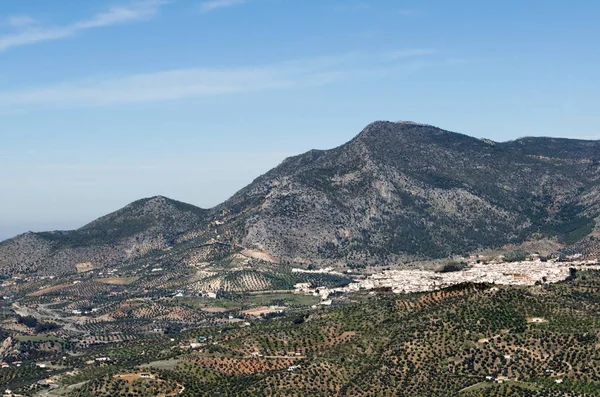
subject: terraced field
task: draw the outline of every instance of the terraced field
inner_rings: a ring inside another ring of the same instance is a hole
[[[203,329],[183,332],[182,337],[193,339],[201,335],[207,336],[210,342],[198,351],[180,354],[172,366],[152,369],[163,381],[186,386],[181,396],[249,395],[308,396],[453,396],[472,397],[497,396],[600,396],[600,271],[588,271],[580,274],[576,279],[559,284],[528,287],[497,287],[490,285],[467,284],[433,292],[403,295],[380,292],[373,295],[359,294],[350,297],[357,301],[334,308],[295,312],[284,318],[254,322],[249,326]],[[103,395],[90,393],[106,383],[102,378],[90,382],[84,389],[72,392],[72,396]]]

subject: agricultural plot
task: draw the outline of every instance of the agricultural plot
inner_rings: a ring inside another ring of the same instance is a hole
[[[600,396],[600,356],[598,351],[600,272],[588,272],[571,282],[556,285],[521,288],[493,288],[483,285],[465,285],[434,292],[409,295],[377,294],[362,300],[362,304],[348,304],[337,309],[292,315],[284,320],[263,322],[215,336],[218,349],[183,357],[178,367],[168,373],[176,379],[190,379],[184,395],[210,395],[224,392],[251,395],[336,395],[377,396],[381,395],[420,396],[460,395],[469,397],[494,396]],[[530,318],[544,318],[547,322],[532,322]]]
[[[108,278],[98,278],[94,281],[105,284],[118,285],[129,285],[133,283],[138,280],[138,277],[112,277]]]
[[[176,396],[184,389],[183,386],[172,380],[166,381],[161,379],[150,373],[124,373],[114,375],[111,377],[108,376],[98,381],[91,384],[86,384],[69,394],[69,396],[86,396],[95,395],[118,396],[162,397]]]
[[[464,284],[437,291],[403,295],[386,292],[357,292],[337,301],[333,307],[310,308],[320,298],[284,292],[222,293],[218,299],[198,296],[146,296],[140,285],[174,282],[169,274],[144,276],[129,286],[99,283],[90,278],[41,296],[23,296],[19,307],[50,321],[56,315],[60,329],[28,336],[13,330],[2,331],[3,338],[11,337],[11,341],[1,354],[11,367],[0,371],[0,379],[13,390],[28,395],[45,388],[37,381],[57,376],[63,392],[70,396],[143,395],[247,395],[446,396],[600,396],[600,271],[586,271],[563,283],[525,287],[503,287],[481,284]],[[274,319],[239,318],[254,311],[273,312],[280,305],[288,308]],[[81,300],[76,302],[64,300],[63,291],[70,291]],[[72,310],[86,310],[90,313],[73,316]],[[127,296],[127,290],[136,291],[137,297]],[[141,378],[143,372],[154,376]]]
[[[287,293],[277,293],[271,294],[267,294],[247,295],[245,302],[255,305],[278,306],[311,306],[320,302],[320,298],[315,296],[310,295]]]
[[[191,291],[218,291],[226,293],[238,293],[275,290],[292,290],[295,283],[307,283],[316,287],[332,287],[348,285],[352,280],[342,276],[324,273],[300,273],[292,272],[290,266],[268,263],[260,263],[260,271],[252,267],[231,267],[231,266],[212,268],[209,273],[205,268],[197,274],[198,280],[186,287]]]

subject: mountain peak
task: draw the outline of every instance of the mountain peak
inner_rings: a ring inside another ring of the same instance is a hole
[[[395,124],[405,125],[409,125],[424,126],[432,127],[432,125],[405,120],[398,120],[400,121],[396,121]]]
[[[351,142],[355,142],[366,145],[372,148],[382,149],[386,151],[393,150],[403,150],[408,146],[416,145],[419,146],[434,143],[444,144],[447,140],[454,141],[475,141],[476,139],[465,135],[449,131],[427,124],[410,121],[376,121],[367,125]]]
[[[128,205],[128,206],[133,205],[165,205],[169,203],[176,201],[174,200],[169,198],[161,195],[158,195],[154,196],[140,199],[133,202]]]
[[[374,121],[349,142],[331,150],[314,150],[287,159],[215,208],[207,210],[159,195],[138,200],[75,231],[31,235],[1,246],[0,266],[15,256],[8,246],[26,253],[18,257],[29,258],[41,246],[61,254],[50,260],[58,268],[72,271],[74,261],[85,262],[95,258],[103,263],[113,263],[187,242],[200,246],[212,241],[264,250],[280,260],[320,264],[393,264],[418,258],[439,258],[507,244],[517,244],[530,238],[549,237],[567,245],[578,242],[597,229],[594,220],[600,213],[598,180],[600,176],[600,141],[579,141],[554,138],[529,138],[503,143],[495,143],[412,121]],[[40,236],[44,241],[27,241]],[[50,262],[29,262],[33,266]]]
[[[204,209],[160,195],[142,199],[135,201],[116,211],[98,219],[83,227],[85,228],[94,227],[107,222],[112,223],[116,221],[121,222],[125,220],[140,219],[147,221],[153,221],[184,218],[192,217],[197,218],[202,218],[206,212]]]
[[[145,200],[149,201],[162,202],[171,201],[173,200],[165,196],[160,195],[156,195],[145,199]]]
[[[367,125],[358,136],[371,136],[385,134],[386,132],[396,134],[407,131],[427,129],[427,130],[444,131],[432,125],[420,123],[412,121],[403,121],[403,120],[392,122],[393,121],[378,120],[380,121],[375,121]]]
[[[398,126],[413,126],[426,127],[430,127],[437,128],[431,125],[408,120],[400,120],[396,121],[382,120],[377,120],[370,123],[363,129],[379,128],[377,127],[388,126],[390,127],[395,125]]]

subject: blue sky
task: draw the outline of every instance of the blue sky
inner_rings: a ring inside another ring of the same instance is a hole
[[[412,120],[479,137],[506,140],[528,135],[559,136],[600,139],[599,87],[600,54],[598,50],[600,2],[574,1],[377,0],[152,0],[130,1],[30,0],[1,2],[0,11],[0,239],[29,230],[76,228],[137,198],[161,194],[205,207],[217,204],[286,157],[314,148],[332,148],[352,138],[373,120]]]

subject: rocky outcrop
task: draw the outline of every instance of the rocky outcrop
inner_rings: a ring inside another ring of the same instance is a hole
[[[419,259],[439,258],[536,239],[550,239],[564,246],[594,252],[599,245],[595,219],[600,215],[600,142],[549,138],[527,138],[501,143],[476,138],[417,123],[379,121],[369,125],[351,141],[332,150],[315,150],[290,158],[257,179],[218,207],[206,210],[162,197],[140,200],[74,231],[26,234],[0,244],[0,268],[5,274],[16,271],[75,272],[75,264],[89,262],[95,267],[145,259],[157,252],[173,251],[170,262],[204,261],[201,247],[220,243],[230,251],[248,248],[264,252],[281,261],[359,267],[367,265],[387,265]]]
[[[366,127],[356,138],[344,145],[328,151],[312,151],[286,160],[278,167],[263,175],[218,208],[224,213],[226,222],[237,224],[235,237],[244,244],[264,249],[281,259],[304,262],[341,263],[359,266],[366,264],[385,264],[420,258],[437,258],[546,236],[570,244],[591,233],[598,210],[598,192],[595,183],[599,174],[600,144],[596,142],[542,138],[529,138],[503,143],[477,139],[430,126],[407,122],[375,122]]]

